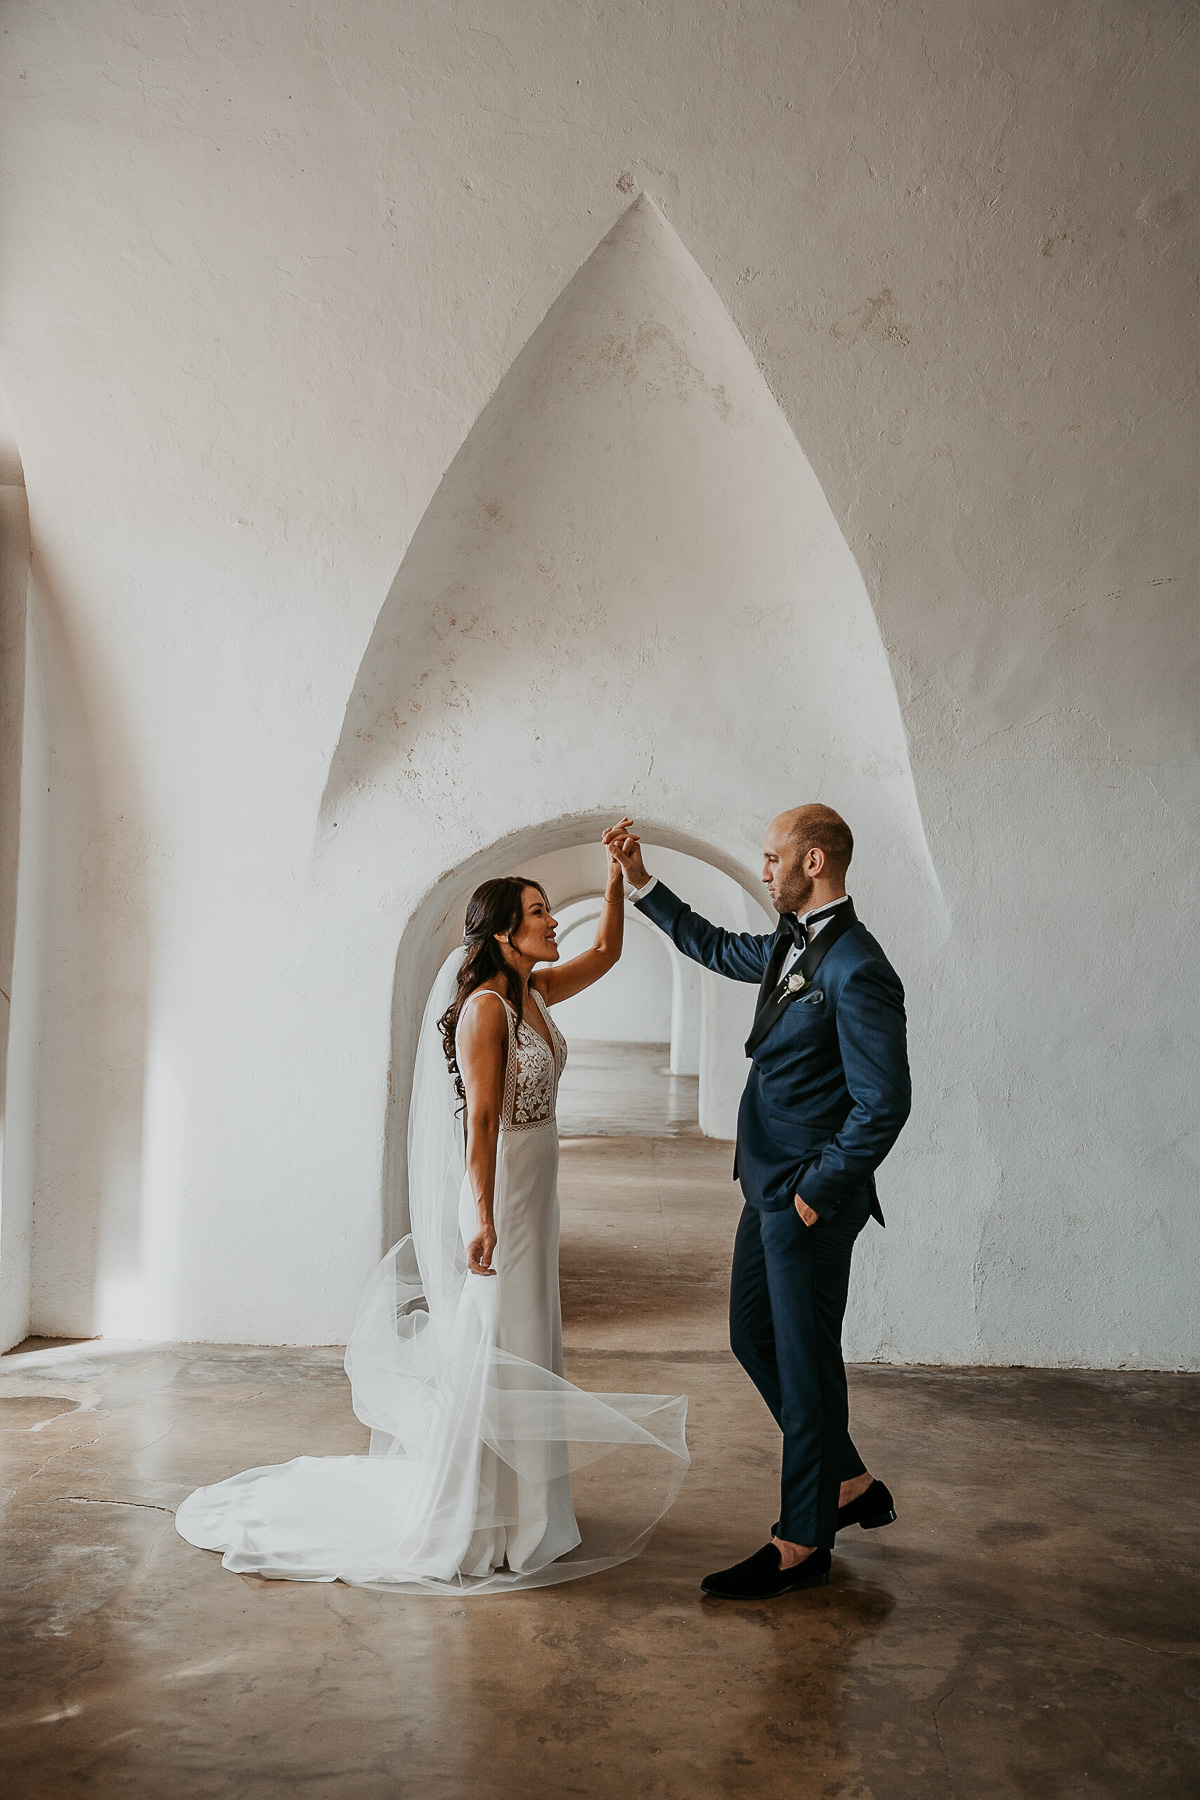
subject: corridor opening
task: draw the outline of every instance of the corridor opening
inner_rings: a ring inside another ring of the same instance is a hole
[[[558,1095],[559,1132],[563,1139],[618,1136],[669,1137],[699,1133],[698,1029],[691,1032],[688,1045],[678,1044],[675,1068],[672,1061],[674,963],[678,957],[663,934],[627,905],[624,947],[620,962],[600,983],[556,1008],[556,1022],[568,1040],[570,1053]],[[558,911],[561,960],[568,961],[590,945],[600,909],[599,897],[572,902]],[[698,970],[692,980],[698,992]]]
[[[723,980],[682,956],[664,933],[627,902],[624,952],[618,965],[595,986],[556,1009],[556,1021],[569,1042],[570,1056],[559,1095],[560,1136],[667,1137],[695,1134],[726,1141],[734,1136],[737,1103],[745,1076],[741,1044],[753,1010],[756,990]],[[559,944],[564,961],[590,944],[604,883],[605,857],[597,842],[529,859],[513,870],[543,883],[559,922]],[[653,872],[714,922],[733,930],[772,930],[775,919],[740,883],[696,854],[647,845],[647,861]]]

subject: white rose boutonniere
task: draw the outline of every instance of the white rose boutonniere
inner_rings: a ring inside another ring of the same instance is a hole
[[[790,974],[787,978],[785,986],[785,991],[790,998],[803,990],[807,984],[805,976],[798,971]]]

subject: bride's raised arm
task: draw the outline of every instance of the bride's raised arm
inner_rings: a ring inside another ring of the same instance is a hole
[[[615,965],[622,953],[624,920],[624,884],[621,866],[609,849],[605,895],[592,948],[565,962],[540,968],[530,979],[530,985],[538,989],[549,1006],[568,999],[591,985]]]

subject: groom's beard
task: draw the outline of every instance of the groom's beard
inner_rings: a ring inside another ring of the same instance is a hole
[[[777,912],[799,914],[806,908],[812,897],[815,885],[813,879],[797,875],[794,880],[776,892],[774,902]]]

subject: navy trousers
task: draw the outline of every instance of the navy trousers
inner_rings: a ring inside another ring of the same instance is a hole
[[[730,1294],[730,1342],[734,1353],[758,1389],[783,1435],[780,1514],[774,1533],[793,1544],[834,1547],[840,1483],[867,1472],[848,1431],[848,1398],[841,1337],[854,1241],[870,1215],[871,1195],[865,1188],[845,1198],[834,1217],[806,1227],[793,1206],[780,1211],[761,1211],[746,1204],[737,1228]]]

